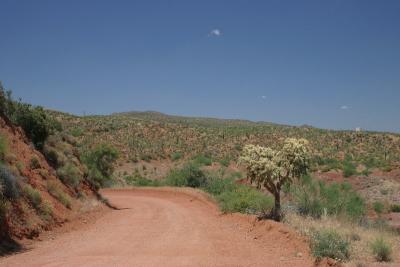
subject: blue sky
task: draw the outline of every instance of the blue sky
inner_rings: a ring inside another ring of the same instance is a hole
[[[121,111],[140,110],[155,110],[171,114],[259,120],[296,125],[308,124],[322,128],[351,129],[358,127],[371,130],[400,132],[400,1],[335,0],[329,1],[168,1],[34,1],[0,0],[1,21],[0,26],[0,79],[5,87],[13,90],[14,96],[34,104],[77,114],[104,114]]]

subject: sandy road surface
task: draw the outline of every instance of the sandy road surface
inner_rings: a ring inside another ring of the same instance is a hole
[[[283,225],[272,222],[255,223],[254,219],[248,216],[236,215],[221,215],[215,205],[202,194],[193,190],[166,189],[138,189],[106,190],[101,193],[120,209],[108,212],[85,228],[59,235],[54,239],[35,243],[32,250],[0,259],[0,266],[271,266],[275,267],[284,266],[313,266],[313,260],[308,256],[307,245]]]

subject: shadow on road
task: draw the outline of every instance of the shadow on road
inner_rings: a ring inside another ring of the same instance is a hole
[[[9,237],[7,237],[0,241],[0,257],[5,256],[12,254],[13,254],[26,251],[20,244]]]

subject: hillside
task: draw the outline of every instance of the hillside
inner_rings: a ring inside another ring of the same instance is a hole
[[[75,136],[82,147],[90,147],[99,142],[111,143],[120,151],[125,160],[136,161],[142,159],[167,159],[178,153],[185,157],[190,157],[200,154],[208,155],[217,160],[225,159],[236,160],[243,146],[250,143],[274,147],[279,146],[286,137],[305,138],[310,142],[314,153],[314,166],[319,169],[341,169],[344,161],[350,161],[355,165],[363,164],[366,169],[370,170],[377,168],[384,170],[390,170],[399,166],[400,158],[400,135],[392,133],[341,131],[326,130],[310,127],[296,127],[260,122],[254,122],[242,120],[233,120],[171,116],[156,112],[134,112],[120,113],[104,116],[89,116],[81,117],[53,111],[48,112],[55,115],[69,133]]]
[[[88,198],[94,198],[94,194],[87,183],[83,182],[73,188],[66,185],[58,178],[55,169],[50,165],[42,154],[32,146],[30,141],[25,135],[21,128],[7,124],[4,119],[0,118],[0,138],[4,146],[3,155],[4,163],[1,163],[1,182],[5,199],[2,200],[4,205],[2,210],[5,222],[2,226],[0,233],[2,237],[8,236],[20,238],[25,237],[33,238],[43,231],[64,222],[68,218],[81,209],[88,202],[82,201]],[[66,148],[71,147],[68,143],[63,143]]]

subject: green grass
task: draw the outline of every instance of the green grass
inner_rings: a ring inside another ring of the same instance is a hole
[[[373,203],[373,208],[376,213],[379,214],[383,213],[383,212],[385,208],[384,204],[378,201],[377,201]]]
[[[82,179],[83,178],[78,168],[71,163],[67,163],[66,165],[58,169],[57,170],[57,174],[60,179],[67,185],[71,186],[75,188],[78,186]]]
[[[210,166],[212,163],[213,162],[211,157],[204,155],[198,155],[192,158],[193,163],[201,166]]]
[[[23,188],[23,192],[24,194],[35,209],[40,209],[40,207],[42,203],[42,198],[38,190],[35,189],[31,186],[27,184]]]
[[[53,181],[49,181],[47,184],[47,189],[51,196],[52,195],[54,197],[61,203],[66,207],[69,209],[72,207],[71,204],[71,198],[65,193],[62,190],[57,183]]]
[[[176,161],[182,158],[183,156],[184,155],[180,152],[175,152],[173,153],[172,153],[171,157],[172,161]]]
[[[374,255],[377,261],[382,262],[386,262],[391,261],[392,257],[392,249],[391,245],[386,242],[383,238],[378,238],[372,242],[371,245],[372,252]]]
[[[311,243],[311,248],[314,256],[318,258],[322,258],[327,257],[334,259],[343,260],[348,260],[350,253],[350,243],[338,234],[335,230],[331,229],[325,229],[314,233]]]
[[[337,183],[327,184],[322,181],[319,181],[309,176],[303,176],[301,179],[299,184],[293,184],[289,190],[293,198],[293,203],[297,208],[300,214],[311,216],[315,218],[320,218],[326,211],[327,215],[344,216],[355,221],[360,220],[364,215],[366,211],[366,207],[364,201],[358,193],[352,189],[350,184],[344,183]]]
[[[69,132],[72,136],[77,137],[82,136],[84,132],[84,131],[85,130],[80,127],[75,127],[77,128],[72,128]]]
[[[163,184],[161,181],[157,180],[151,180],[146,178],[139,175],[136,175],[132,176],[125,176],[124,179],[128,185],[135,186],[144,186],[142,187],[150,186],[157,187],[163,185]]]
[[[357,174],[356,166],[355,165],[352,161],[348,160],[345,160],[343,163],[343,165],[342,170],[343,168],[343,173],[344,177],[349,177],[354,175]]]
[[[216,197],[222,211],[226,213],[237,212],[249,214],[253,214],[266,213],[272,209],[273,205],[273,200],[269,197],[262,193],[248,186],[242,185],[235,185],[233,189],[225,191],[218,195]]]
[[[226,157],[224,158],[220,160],[219,159],[219,163],[223,166],[228,167],[231,161],[232,160],[228,157]]]
[[[179,169],[174,169],[170,171],[165,180],[165,184],[170,186],[185,187],[192,187],[194,188],[203,186],[206,180],[206,176],[204,172],[200,170],[199,166],[193,163],[187,163],[183,168]]]

